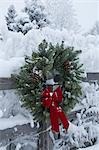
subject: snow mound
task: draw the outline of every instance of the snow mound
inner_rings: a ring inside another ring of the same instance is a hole
[[[0,43],[0,77],[10,76],[10,75],[13,71],[14,70],[20,68],[23,64],[23,60],[26,54],[27,55],[31,56],[31,55],[33,51],[37,51],[38,45],[43,41],[41,40],[45,39],[49,42],[52,42],[54,45],[58,43],[62,43],[60,42],[64,40],[65,46],[74,46],[76,50],[77,49],[81,49],[82,50],[82,54],[80,56],[80,60],[84,65],[84,67],[85,71],[89,72],[96,71],[94,72],[99,71],[99,64],[98,66],[99,60],[99,51],[98,53],[99,47],[99,36],[95,37],[97,36],[87,35],[85,38],[84,36],[80,34],[76,34],[72,31],[67,31],[67,30],[63,28],[62,30],[57,29],[53,29],[49,27],[44,27],[42,30],[38,29],[33,29],[28,32],[25,36],[21,33],[19,33],[11,32],[6,29],[5,30],[3,29],[1,34],[3,35],[3,39]]]
[[[30,120],[19,114],[19,115],[14,116],[16,117],[4,118],[0,118],[0,130],[5,130],[3,129],[11,128],[17,125],[21,125],[30,123]]]

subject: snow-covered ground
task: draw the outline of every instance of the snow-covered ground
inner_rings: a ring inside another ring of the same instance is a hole
[[[16,115],[15,117],[5,118],[0,118],[0,130],[9,129],[7,128],[12,128],[18,125],[23,125],[31,122],[30,121],[30,120],[25,117],[21,115]]]
[[[75,125],[70,123],[70,126],[68,130],[68,135],[69,133],[68,139],[69,137],[68,143],[69,141],[71,145],[75,145],[74,148],[75,146],[80,147],[81,146],[81,142],[83,147],[84,146],[83,143],[85,140],[87,142],[88,139],[86,138],[89,138],[89,141],[91,137],[87,137],[87,134],[83,126],[75,126]],[[85,148],[76,148],[76,150],[99,150],[99,125],[95,128],[94,126],[95,129],[94,134],[96,134],[98,139],[96,143],[94,143],[96,144]],[[58,144],[56,143],[55,142],[54,150],[58,150],[56,149],[61,150],[63,150],[63,148],[64,147],[66,149],[67,150],[68,148],[68,144],[67,142],[67,147],[64,146],[63,147],[60,148],[58,148]],[[90,136],[94,136],[91,134],[93,134],[91,130],[93,129],[91,128],[90,132],[91,132]]]

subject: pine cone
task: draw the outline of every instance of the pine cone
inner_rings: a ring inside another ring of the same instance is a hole
[[[40,78],[40,76],[38,74],[34,73],[32,75],[33,83],[38,82],[39,82]]]
[[[65,70],[70,70],[71,65],[69,61],[65,61],[63,64]]]

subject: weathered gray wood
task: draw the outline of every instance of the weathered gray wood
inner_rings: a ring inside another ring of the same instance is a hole
[[[13,78],[0,78],[0,90],[4,90],[15,89],[15,85],[13,80],[11,79]]]
[[[4,90],[15,89],[15,84],[13,80],[11,79],[13,78],[0,78],[0,90]],[[99,82],[99,73],[98,72],[94,73],[96,72],[93,73],[89,72],[88,71],[87,76],[88,77],[81,79],[85,82],[93,80],[93,81],[98,80]]]
[[[5,145],[9,143],[9,140],[13,141],[14,140],[18,137],[28,135],[33,134],[33,135],[35,139],[35,134],[37,133],[37,129],[35,128],[31,128],[30,124],[26,124],[24,125],[19,126],[21,125],[19,125],[15,126],[15,127],[3,130],[0,130],[0,144],[1,142],[4,146]]]
[[[98,80],[99,82],[99,72],[88,72],[87,74],[87,78],[89,81],[94,80]]]
[[[3,130],[0,130],[0,141],[5,140],[7,141],[8,140],[10,139],[8,138],[13,139],[14,139],[20,135],[25,135],[25,134],[29,135],[31,133],[35,131],[33,127],[32,129],[29,124],[24,124],[26,125],[20,125],[22,126],[19,125],[15,126],[15,127]]]
[[[39,143],[39,150],[52,150],[53,148],[53,144],[49,135],[49,131],[45,132],[40,134]],[[43,122],[41,124],[41,130],[43,131],[47,129],[50,125],[51,124],[47,121]]]

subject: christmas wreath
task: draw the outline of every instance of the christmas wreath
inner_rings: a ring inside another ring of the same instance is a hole
[[[44,121],[48,114],[48,110],[47,110],[42,106],[41,101],[41,93],[44,88],[47,77],[47,75],[51,73],[56,75],[59,74],[61,79],[59,84],[63,85],[62,86],[63,92],[63,102],[61,105],[64,111],[68,111],[72,108],[73,108],[79,99],[81,95],[81,88],[80,84],[82,79],[83,70],[82,69],[82,64],[79,64],[79,58],[78,56],[81,52],[81,50],[75,50],[74,47],[65,47],[63,41],[60,45],[58,44],[54,46],[52,43],[47,43],[44,39],[41,44],[38,46],[38,50],[37,52],[33,52],[31,57],[26,56],[25,59],[25,64],[20,70],[19,74],[14,74],[12,77],[14,78],[16,85],[16,87],[19,93],[24,106],[31,111],[35,120],[41,122],[39,121]]]

